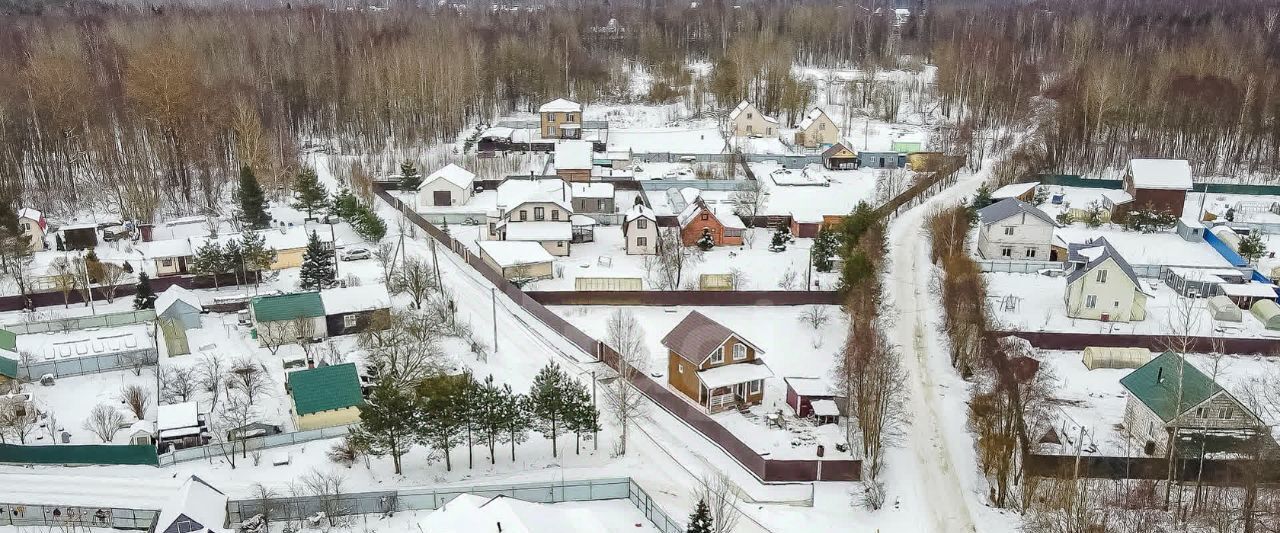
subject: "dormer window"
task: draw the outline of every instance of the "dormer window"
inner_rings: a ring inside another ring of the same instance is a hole
[[[747,349],[744,344],[738,343],[733,346],[733,359],[735,362],[745,360],[747,357]]]
[[[1098,272],[1096,279],[1097,283],[1106,283],[1107,279],[1107,275],[1108,271],[1104,269]]]

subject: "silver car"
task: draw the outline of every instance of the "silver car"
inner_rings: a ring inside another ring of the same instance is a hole
[[[347,249],[341,252],[340,257],[341,261],[350,261],[370,259],[371,257],[371,253],[367,248],[357,247]]]

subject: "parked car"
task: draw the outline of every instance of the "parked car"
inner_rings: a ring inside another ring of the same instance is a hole
[[[371,258],[371,253],[367,248],[357,247],[355,248],[349,248],[343,251],[340,255],[340,259],[343,261],[351,261],[369,259]]]

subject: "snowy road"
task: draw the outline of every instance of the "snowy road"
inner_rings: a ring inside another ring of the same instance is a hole
[[[929,531],[970,532],[989,529],[977,527],[974,510],[977,486],[972,442],[965,429],[963,396],[944,403],[943,392],[964,393],[964,385],[951,369],[935,323],[937,308],[936,297],[930,293],[930,278],[933,273],[928,256],[928,241],[923,229],[926,215],[937,207],[957,202],[977,188],[984,174],[964,178],[925,203],[910,210],[891,222],[889,236],[891,265],[887,275],[887,288],[899,315],[888,335],[899,348],[907,371],[910,397],[906,410],[911,424],[904,438],[905,452],[890,460],[905,472],[894,478],[907,484],[930,516],[919,518]],[[908,476],[906,471],[914,471],[914,476]]]

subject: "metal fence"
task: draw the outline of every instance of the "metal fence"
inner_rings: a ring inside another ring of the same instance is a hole
[[[151,309],[87,316],[61,318],[38,321],[22,322],[6,324],[3,328],[17,334],[28,334],[48,332],[80,330],[97,327],[114,327],[152,321],[156,319],[156,312]]]
[[[86,527],[149,530],[156,520],[159,513],[155,510],[150,510],[104,507],[88,507],[42,504],[0,503],[0,526],[37,527],[59,528],[59,530],[71,530],[77,527]]]
[[[976,260],[982,272],[1005,273],[1037,273],[1043,270],[1065,270],[1067,263],[1050,261],[990,260]],[[1164,279],[1171,268],[1204,269],[1208,267],[1200,266],[1162,265],[1150,264],[1130,264],[1134,272],[1138,277]],[[1243,267],[1219,267],[1224,269],[1228,268],[1240,271],[1245,278],[1250,278],[1255,273],[1254,269]]]
[[[245,439],[242,444],[241,441],[211,444],[174,450],[159,456],[159,466],[168,466],[182,462],[222,457],[229,453],[244,454],[251,453],[255,451],[294,445],[314,441],[342,437],[348,434],[352,426],[336,426],[312,430],[291,432]]]
[[[395,511],[428,510],[438,509],[457,497],[467,493],[487,498],[503,496],[535,503],[556,503],[580,501],[629,500],[663,533],[680,533],[684,527],[661,509],[645,490],[629,478],[612,478],[494,485],[481,485],[375,491],[329,496],[303,496],[266,499],[229,500],[227,506],[229,524],[233,526],[265,511],[271,521],[301,520],[322,513],[331,516],[382,514]]]
[[[18,378],[34,380],[48,374],[58,378],[130,369],[140,366],[152,366],[158,361],[158,351],[153,347],[137,348],[108,354],[80,356],[63,359],[45,360],[36,360],[20,363],[18,371]]]
[[[741,180],[648,180],[640,182],[641,190],[646,193],[653,192],[662,192],[672,188],[680,189],[688,187],[692,187],[704,191],[736,191],[745,183]]]

